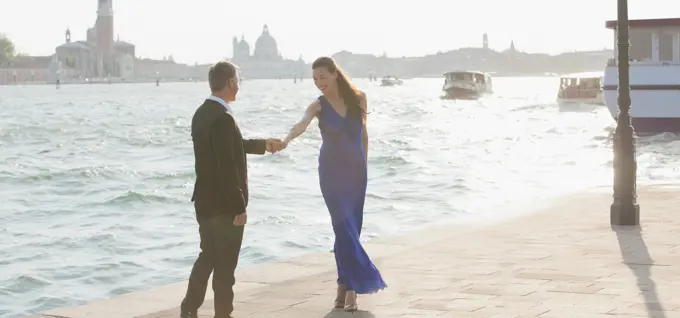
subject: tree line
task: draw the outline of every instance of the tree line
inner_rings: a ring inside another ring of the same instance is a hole
[[[8,65],[11,60],[16,56],[16,51],[14,43],[3,33],[0,33],[0,66]]]

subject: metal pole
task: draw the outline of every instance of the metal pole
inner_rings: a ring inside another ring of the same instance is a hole
[[[630,94],[629,53],[629,34],[628,5],[627,0],[617,0],[618,6],[617,24],[618,68],[618,97],[619,113],[613,142],[614,158],[613,162],[614,170],[614,189],[613,202],[610,209],[610,225],[640,225],[639,207],[637,203],[636,186],[636,174],[637,166],[635,152],[635,138],[630,115],[631,98]]]

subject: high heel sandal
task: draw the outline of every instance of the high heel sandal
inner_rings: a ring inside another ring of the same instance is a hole
[[[337,290],[337,294],[336,299],[334,302],[334,308],[339,309],[341,309],[345,307],[345,302],[346,292],[343,285],[338,285]]]
[[[356,304],[348,304],[344,306],[344,311],[347,312],[354,312],[358,311],[358,305]]]
[[[345,302],[343,301],[335,300],[334,303],[334,308],[339,309],[341,309],[345,307]]]
[[[353,295],[353,300],[352,302],[348,304],[347,299],[345,299],[344,311],[349,312],[354,312],[358,311],[358,309],[357,296],[355,292],[351,291],[350,293],[346,293],[346,297],[349,295]]]

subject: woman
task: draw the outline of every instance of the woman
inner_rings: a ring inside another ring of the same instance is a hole
[[[366,128],[367,103],[365,94],[357,90],[330,57],[320,57],[312,64],[314,81],[322,95],[308,106],[303,117],[290,131],[283,141],[283,148],[287,147],[288,143],[303,133],[315,117],[318,118],[323,143],[320,150],[318,171],[321,191],[329,211],[335,236],[334,251],[338,275],[338,284],[335,308],[342,308],[346,311],[354,311],[358,309],[357,294],[374,293],[387,287],[378,270],[370,260],[359,240],[362,224],[367,182],[367,156],[368,136]]]

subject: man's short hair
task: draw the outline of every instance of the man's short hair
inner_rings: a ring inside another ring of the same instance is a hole
[[[226,87],[230,80],[235,79],[237,74],[237,67],[233,63],[226,61],[220,61],[210,68],[209,73],[209,82],[210,88],[213,93],[220,91]]]

